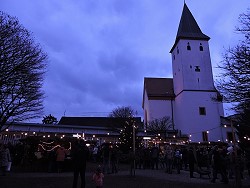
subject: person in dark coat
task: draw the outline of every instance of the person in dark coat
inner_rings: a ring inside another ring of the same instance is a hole
[[[189,168],[190,174],[190,178],[194,178],[193,174],[194,172],[194,166],[196,162],[196,159],[194,153],[193,147],[190,147],[188,153],[188,158]]]
[[[220,172],[222,180],[220,181],[227,184],[228,184],[227,172],[226,169],[225,152],[220,148],[217,147],[219,146],[215,146],[212,151],[212,161],[213,173],[213,177],[211,181],[213,184],[216,181],[218,172]]]
[[[73,188],[77,188],[77,184],[79,175],[80,173],[81,181],[81,188],[85,188],[85,176],[86,166],[86,162],[89,156],[89,151],[86,145],[85,144],[84,140],[80,140],[80,141],[76,143],[72,150],[72,157],[73,167],[74,175],[73,184]]]

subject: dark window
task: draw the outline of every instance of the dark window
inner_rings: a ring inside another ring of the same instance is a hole
[[[187,45],[187,50],[191,50],[191,45],[190,47],[189,41]]]
[[[208,141],[208,133],[204,131],[205,132],[202,132],[203,141],[206,142]]]
[[[202,115],[206,115],[206,111],[205,107],[199,107],[199,114]]]
[[[190,65],[191,70],[192,69],[192,65]]]
[[[145,125],[149,124],[148,123],[148,119],[147,121],[148,117],[147,119],[148,115],[147,110],[145,110],[145,115],[144,113],[145,121]]]
[[[196,72],[200,72],[200,67],[199,66],[195,66],[195,70]]]
[[[229,141],[233,141],[233,133],[231,132],[227,132],[227,140]]]
[[[203,47],[201,43],[200,44],[200,48],[199,46],[201,52],[202,50],[203,52]]]
[[[177,54],[179,54],[179,50],[177,46]]]
[[[173,55],[173,59],[175,60],[175,55]]]

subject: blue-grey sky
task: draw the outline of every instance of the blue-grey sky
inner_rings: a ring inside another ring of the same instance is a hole
[[[70,116],[105,116],[115,108],[119,106],[130,106],[137,111],[139,116],[143,116],[142,108],[143,86],[144,77],[172,77],[171,57],[169,53],[175,39],[183,7],[184,0],[42,0],[38,1],[30,0],[0,0],[0,10],[18,18],[21,24],[32,32],[37,42],[39,42],[49,57],[48,68],[44,82],[45,99],[44,104],[45,110],[44,115],[52,114],[59,120],[63,115]],[[222,59],[222,54],[228,47],[236,44],[241,36],[234,31],[238,23],[238,16],[246,11],[249,6],[249,0],[211,0],[207,1],[195,0],[186,0],[187,5],[195,18],[203,33],[211,37],[209,44],[215,80],[219,72],[216,66]]]

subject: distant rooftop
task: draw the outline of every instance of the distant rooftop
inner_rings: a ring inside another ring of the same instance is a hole
[[[126,118],[120,118],[102,117],[62,117],[59,122],[58,124],[61,125],[69,125],[86,126],[97,126],[110,127],[114,127],[119,128],[123,126],[122,121],[123,123]],[[134,120],[135,120],[137,125],[142,123],[140,117],[135,117]]]

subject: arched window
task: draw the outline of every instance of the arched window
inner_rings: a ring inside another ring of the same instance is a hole
[[[200,48],[199,46],[200,51],[203,51],[203,47],[201,43],[200,44]]]
[[[187,50],[191,50],[191,47],[188,41],[187,46]]]

